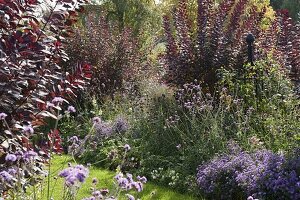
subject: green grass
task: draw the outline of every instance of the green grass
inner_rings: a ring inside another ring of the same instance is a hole
[[[193,200],[198,198],[196,198],[185,194],[181,194],[164,187],[155,185],[155,184],[149,182],[144,185],[144,190],[140,193],[131,192],[134,196],[143,200]],[[116,176],[114,172],[99,168],[91,167],[90,170],[89,176],[86,181],[79,190],[76,200],[80,200],[87,197],[91,196],[90,188],[92,187],[91,181],[95,176],[99,181],[97,188],[107,188],[112,191],[114,187],[113,181],[113,177]],[[54,200],[62,200],[63,190],[63,178],[55,178],[59,172],[63,169],[67,167],[67,163],[70,162],[75,163],[69,156],[64,155],[62,156],[56,156],[52,159],[51,166],[51,180],[50,189]],[[37,199],[47,200],[47,181],[43,181],[45,182],[37,188],[36,191],[40,191],[37,195]],[[28,198],[33,200],[33,192],[31,192],[31,197]],[[123,197],[119,199],[127,199]]]

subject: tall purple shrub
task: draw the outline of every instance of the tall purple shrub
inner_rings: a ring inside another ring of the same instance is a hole
[[[246,35],[250,32],[254,34],[255,38],[256,59],[262,59],[272,52],[272,56],[286,68],[290,70],[290,74],[293,80],[299,80],[299,64],[300,59],[299,52],[299,25],[294,25],[285,11],[278,12],[276,18],[267,29],[262,29],[262,24],[266,10],[266,8],[260,9],[250,4],[250,0],[241,0],[237,1],[231,0],[223,0],[216,7],[213,1],[209,0],[198,0],[198,12],[195,32],[189,22],[189,18],[186,11],[187,0],[180,0],[178,6],[174,11],[174,18],[164,17],[164,26],[167,39],[167,47],[165,59],[167,73],[165,78],[169,84],[182,85],[195,79],[201,81],[212,91],[217,80],[217,72],[221,67],[238,70],[243,68],[247,60],[247,44],[245,40]]]

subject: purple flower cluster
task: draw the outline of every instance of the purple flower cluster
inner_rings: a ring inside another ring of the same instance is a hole
[[[35,159],[38,155],[37,153],[31,150],[30,150],[26,152],[22,155],[22,156],[25,161],[28,162],[29,162]]]
[[[112,128],[111,124],[110,124],[106,122],[102,121],[100,117],[94,117],[92,120],[94,124],[95,134],[95,139],[97,139],[106,138],[111,136],[113,132],[113,128]]]
[[[114,122],[113,127],[113,131],[117,133],[125,133],[128,129],[129,128],[127,120],[122,117],[118,117]]]
[[[139,192],[141,192],[143,189],[143,184],[147,182],[147,181],[146,177],[142,176],[144,177],[137,176],[137,181],[134,181],[133,178],[132,174],[126,174],[126,178],[122,173],[120,173],[115,176],[115,180],[117,181],[118,187],[119,187],[124,190],[128,191],[129,190],[134,189]]]
[[[289,199],[300,199],[300,179],[299,175],[300,165],[300,159],[295,157],[287,160],[284,155],[276,154],[266,150],[261,150],[253,153],[242,152],[234,153],[217,157],[205,164],[199,166],[197,176],[197,182],[202,191],[208,195],[217,199],[235,199],[241,197],[245,199],[250,196],[254,198]]]
[[[86,168],[82,165],[77,165],[73,167],[72,166],[67,168],[63,170],[59,173],[59,176],[65,178],[65,184],[68,186],[72,186],[76,184],[77,183],[83,183],[88,176],[89,172],[87,168]]]
[[[5,161],[8,162],[15,162],[17,160],[17,156],[14,154],[7,154],[5,158]]]

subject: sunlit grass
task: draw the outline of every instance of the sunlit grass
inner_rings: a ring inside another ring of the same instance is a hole
[[[131,192],[134,196],[143,200],[193,200],[198,198],[176,192],[164,187],[158,186],[152,183],[147,182],[144,186],[144,190],[140,193],[133,193]],[[113,182],[114,172],[99,168],[91,167],[90,170],[89,176],[86,181],[82,186],[79,191],[76,199],[80,200],[87,197],[91,196],[92,179],[97,178],[99,182],[96,187],[100,189],[104,188],[108,188],[109,190],[113,190],[114,186]],[[51,190],[51,197],[55,200],[62,200],[64,189],[64,183],[62,178],[57,177],[58,173],[63,169],[67,167],[69,162],[74,163],[70,156],[62,155],[64,156],[56,156],[52,159],[51,166],[51,182],[50,186]],[[47,182],[45,182],[39,187],[35,188],[36,194],[37,199],[47,200]],[[31,191],[31,199],[33,199],[34,195]],[[127,199],[123,197],[119,199]]]

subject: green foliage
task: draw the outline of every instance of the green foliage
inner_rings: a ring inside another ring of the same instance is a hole
[[[218,95],[212,96],[201,92],[201,88],[196,83],[184,85],[182,89],[176,90],[174,95],[165,93],[148,97],[145,111],[138,114],[134,130],[140,138],[141,160],[141,172],[153,178],[153,173],[157,173],[154,180],[180,190],[192,189],[193,181],[188,178],[195,174],[195,170],[199,164],[212,158],[215,154],[227,151],[228,140],[236,140],[244,149],[251,150],[258,148],[266,148],[275,151],[288,151],[300,145],[297,139],[299,131],[299,101],[293,92],[293,85],[287,77],[285,71],[277,64],[270,60],[258,61],[255,66],[245,66],[243,73],[237,71],[219,70],[220,81]]]
[[[271,4],[276,10],[279,9],[288,9],[289,11],[290,16],[295,20],[299,20],[298,15],[298,14],[300,11],[300,3],[299,1],[291,0],[271,0]]]

